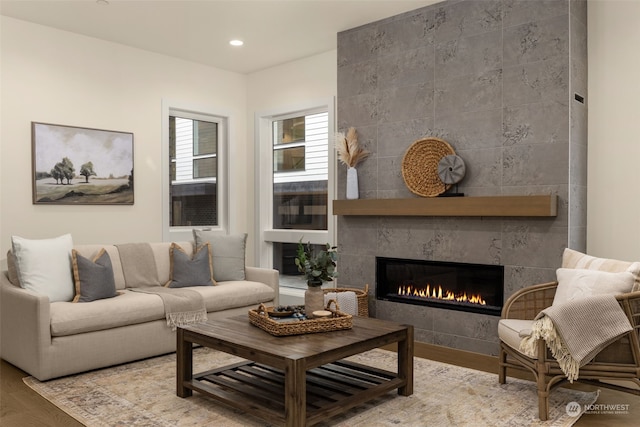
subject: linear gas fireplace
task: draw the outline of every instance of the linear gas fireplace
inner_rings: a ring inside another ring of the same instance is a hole
[[[475,264],[376,257],[376,299],[420,305],[496,315],[500,315],[503,303],[504,287],[504,267],[499,265]]]

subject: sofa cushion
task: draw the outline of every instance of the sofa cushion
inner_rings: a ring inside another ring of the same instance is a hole
[[[212,286],[216,283],[213,278],[213,267],[210,246],[208,242],[198,248],[192,256],[188,255],[178,244],[172,243],[169,250],[170,264],[170,277],[165,286],[172,288],[179,288],[193,286]]]
[[[531,335],[533,320],[509,319],[500,319],[498,326],[498,333],[500,340],[515,350],[520,351],[520,343],[522,339]],[[533,357],[537,359],[537,356]]]
[[[232,308],[255,305],[256,307],[261,303],[271,301],[275,299],[275,293],[274,289],[264,283],[249,281],[227,281],[225,282],[217,282],[217,286],[207,287],[197,287],[189,288],[201,294],[208,312],[214,312]]]
[[[213,265],[214,277],[216,281],[240,281],[245,280],[245,254],[247,234],[222,235],[212,231],[198,230],[193,229],[193,233],[196,247],[200,246],[206,242],[210,242],[213,258]]]
[[[51,335],[58,337],[108,329],[147,322],[156,320],[165,319],[164,306],[161,299],[155,295],[133,292],[125,290],[120,292],[116,297],[98,300],[83,304],[76,304],[69,302],[55,302],[50,305],[51,325]]]
[[[76,250],[72,250],[72,261],[75,292],[75,296],[72,302],[89,302],[100,299],[116,297],[116,289],[112,265],[110,257],[104,248],[96,255],[93,260],[86,258],[79,254]]]
[[[577,299],[595,295],[610,294],[614,295],[623,293],[630,292],[634,285],[634,276],[629,272],[621,272],[615,273],[595,270],[559,268],[557,271],[557,277],[558,285],[552,305],[557,305]]]
[[[37,293],[48,296],[51,302],[62,301],[71,301],[74,296],[74,287],[71,271],[71,251],[73,247],[72,237],[69,233],[55,238],[32,240],[16,236],[12,236],[12,251],[16,259],[17,270],[20,286]]]
[[[83,304],[76,304],[69,302],[57,302],[51,304],[51,331],[53,337],[65,336],[137,324],[157,320],[165,320],[164,306],[161,299],[156,295],[125,290],[113,298],[98,300]],[[275,297],[275,291],[269,286],[259,282],[245,281],[237,282],[221,282],[216,286],[200,286],[187,288],[195,291],[201,294],[208,312],[220,311],[239,307],[252,306],[256,307],[261,303],[272,301]]]
[[[632,291],[640,290],[640,262],[623,261],[614,259],[600,258],[588,255],[572,249],[566,248],[563,253],[562,260],[562,268],[582,269],[595,270],[615,273],[627,271],[634,275],[635,281]]]

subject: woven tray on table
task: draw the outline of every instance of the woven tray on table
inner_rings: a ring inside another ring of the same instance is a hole
[[[364,289],[352,288],[329,288],[323,289],[325,294],[335,292],[344,292],[351,291],[355,293],[357,300],[357,315],[363,317],[369,317],[368,302],[368,289],[369,285],[366,284]]]
[[[450,185],[444,184],[441,180],[438,174],[438,165],[441,159],[448,155],[454,155],[455,151],[446,141],[433,137],[429,137],[415,141],[407,150],[403,158],[402,165],[402,176],[409,190],[415,194],[424,197],[434,197],[440,195],[450,188]]]
[[[348,329],[352,329],[352,316],[340,311],[336,300],[332,299],[327,304],[326,310],[330,311],[334,314],[330,317],[287,322],[279,322],[270,318],[268,314],[268,308],[262,304],[256,309],[249,310],[249,320],[251,324],[258,327],[275,336],[284,336],[324,332]],[[333,303],[336,309],[331,309]]]

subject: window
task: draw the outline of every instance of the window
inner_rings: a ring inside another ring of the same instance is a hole
[[[330,148],[330,136],[333,132],[333,100],[328,100],[325,105],[311,104],[292,111],[281,110],[262,113],[257,119],[256,126],[259,135],[256,148],[258,170],[256,181],[257,201],[262,214],[255,216],[260,238],[256,246],[256,257],[261,266],[274,268],[280,271],[280,295],[298,296],[299,292],[307,286],[304,277],[300,275],[294,261],[299,240],[323,247],[328,242],[336,242],[334,219],[329,213],[333,195],[333,182],[335,171],[335,151]]]
[[[273,142],[275,146],[282,144],[300,142],[304,142],[305,138],[305,116],[304,116],[280,120],[273,122],[274,134]]]
[[[164,106],[164,125],[163,138],[165,142],[163,152],[168,165],[163,186],[168,197],[164,201],[163,214],[164,228],[163,239],[175,241],[191,238],[192,227],[226,228],[226,194],[224,174],[224,159],[222,155],[225,151],[227,118],[217,115],[198,113],[188,109],[178,109]]]
[[[294,229],[327,230],[328,182],[328,112],[323,112],[284,119],[272,120],[273,137],[273,229]]]
[[[296,147],[281,149],[274,149],[274,172],[305,170],[305,150],[304,145],[300,147]]]
[[[305,140],[306,130],[305,126],[306,120],[305,116],[292,118],[273,121],[272,125],[273,129],[273,155],[274,161],[273,172],[305,171]]]
[[[171,177],[170,192],[171,196],[170,211],[170,226],[204,226],[217,225],[216,169],[217,163],[216,153],[218,136],[217,123],[170,115],[169,120],[169,138],[171,170]]]

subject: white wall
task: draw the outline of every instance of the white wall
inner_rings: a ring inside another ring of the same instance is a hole
[[[217,108],[229,113],[232,139],[230,149],[231,201],[230,214],[232,231],[248,231],[245,212],[250,208],[244,195],[249,191],[245,172],[252,167],[247,153],[246,104],[246,76],[213,68],[9,18],[2,16],[1,21],[1,110],[0,209],[0,254],[7,252],[12,234],[35,239],[71,233],[75,243],[114,243],[144,241],[158,241],[162,240],[161,135],[161,103],[164,98],[181,104]],[[121,131],[134,132],[135,202],[132,206],[96,206],[32,205],[31,138],[30,121]]]
[[[162,97],[202,105],[219,106],[233,113],[231,216],[234,230],[247,231],[252,238],[256,208],[254,204],[254,116],[256,112],[294,105],[307,100],[334,96],[337,92],[336,50],[245,76],[219,70],[8,18],[1,17],[1,41],[0,188],[0,253],[6,253],[11,235],[39,238],[71,232],[78,243],[141,241],[161,240],[160,109]],[[640,97],[640,81],[637,77],[640,61],[637,51],[640,41],[640,1],[589,1],[589,100],[588,251],[595,255],[640,261],[640,198],[637,194],[640,183],[640,111],[636,102]],[[134,206],[44,206],[31,204],[31,168],[30,121],[37,121],[133,132],[135,136],[136,200]]]
[[[640,73],[640,56],[637,51],[640,44],[640,1],[597,0],[588,2],[588,56],[589,62],[588,173],[587,250],[592,255],[627,260],[640,260]]]
[[[247,160],[253,165],[255,149],[254,120],[257,113],[291,108],[294,112],[299,105],[319,100],[323,102],[334,97],[337,92],[337,51],[333,50],[328,52],[268,69],[248,75],[247,83],[248,103],[247,126],[248,133]],[[260,215],[260,208],[254,206],[255,186],[250,184],[247,195],[251,208],[247,209],[247,223],[255,225],[256,215]],[[255,167],[247,168],[247,179],[249,183],[253,183],[255,178]],[[249,233],[248,248],[254,247],[256,230],[254,229]],[[247,257],[253,261],[255,255],[248,249]]]

